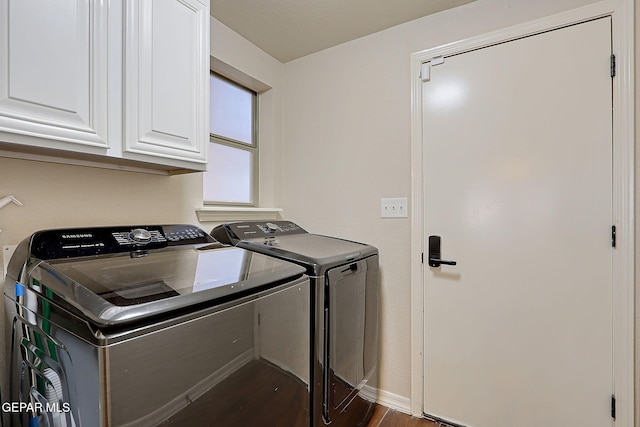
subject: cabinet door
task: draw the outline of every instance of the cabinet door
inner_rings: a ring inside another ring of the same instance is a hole
[[[91,2],[80,0],[61,0],[51,1],[29,0],[0,0],[0,108],[0,140],[40,147],[92,153],[104,153],[108,147],[107,138],[107,20],[106,2]]]
[[[208,144],[209,26],[209,6],[195,0],[131,0],[126,3],[125,20],[124,95],[125,99],[124,126],[124,157],[134,158],[138,155],[155,155],[155,162],[163,162],[159,158],[197,163],[204,169]]]

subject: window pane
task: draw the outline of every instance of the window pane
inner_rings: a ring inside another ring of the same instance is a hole
[[[211,143],[209,151],[209,158],[208,171],[204,173],[204,179],[203,188],[205,201],[240,203],[252,203],[253,163],[253,152],[216,143]]]
[[[249,144],[253,144],[253,109],[255,93],[228,81],[215,74],[211,73],[210,120],[210,132],[216,135],[229,138]]]

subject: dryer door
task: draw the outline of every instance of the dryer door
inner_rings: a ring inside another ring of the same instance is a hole
[[[377,387],[378,297],[378,256],[372,257],[331,269],[325,277],[328,294],[325,300],[324,370],[323,387],[324,394],[323,415],[326,421],[335,422],[339,425],[357,425],[357,420],[366,415],[375,400],[375,391]]]

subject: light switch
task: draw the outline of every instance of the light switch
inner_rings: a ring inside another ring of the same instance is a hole
[[[407,197],[403,198],[381,198],[381,218],[408,218],[408,208]]]

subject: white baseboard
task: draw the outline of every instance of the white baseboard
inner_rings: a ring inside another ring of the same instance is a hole
[[[387,391],[378,389],[372,392],[377,396],[377,403],[381,405],[399,412],[411,415],[411,410],[410,399]]]

